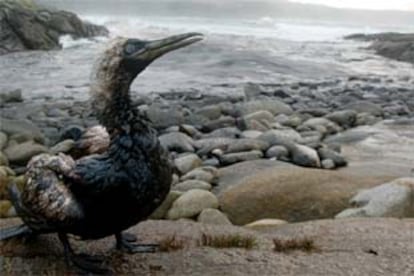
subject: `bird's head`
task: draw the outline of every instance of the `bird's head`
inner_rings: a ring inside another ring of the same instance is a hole
[[[101,94],[117,92],[128,92],[123,90],[128,90],[132,82],[136,77],[142,71],[155,60],[165,54],[174,50],[190,45],[203,39],[203,35],[199,33],[188,33],[184,34],[171,36],[163,39],[150,41],[136,39],[116,38],[97,63],[92,77],[93,82],[92,93],[97,93]],[[108,97],[111,95],[99,95]]]

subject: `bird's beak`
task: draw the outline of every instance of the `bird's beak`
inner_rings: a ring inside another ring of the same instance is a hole
[[[134,54],[134,58],[150,61],[154,60],[159,57],[169,52],[192,44],[202,40],[204,38],[202,33],[187,33],[186,34],[176,35],[168,37],[164,39],[151,41],[147,42],[144,48],[140,51]]]

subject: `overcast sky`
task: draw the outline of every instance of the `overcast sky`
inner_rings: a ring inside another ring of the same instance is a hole
[[[291,0],[289,1],[296,2],[319,4],[327,5],[337,7],[353,8],[362,9],[390,9],[408,11],[414,11],[414,0]]]

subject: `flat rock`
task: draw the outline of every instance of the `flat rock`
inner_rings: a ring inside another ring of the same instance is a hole
[[[414,196],[414,178],[400,178],[385,184],[380,185],[373,188],[361,191],[349,201],[351,205],[356,207],[354,208],[347,209],[336,215],[336,218],[363,217],[395,217],[399,218],[406,217],[414,217],[414,206],[412,200]]]
[[[209,208],[217,209],[219,205],[217,197],[209,191],[201,190],[191,190],[186,192],[177,199],[173,204],[170,210],[168,211],[167,216],[168,219],[175,220],[182,218],[190,218],[196,216],[201,213],[202,210]]]
[[[159,252],[152,254],[121,254],[121,260],[119,254],[113,251],[113,237],[92,241],[70,240],[76,252],[92,255],[103,255],[107,260],[110,267],[115,275],[157,275],[161,276],[204,275],[273,275],[277,276],[292,275],[304,276],[313,275],[335,275],[339,276],[356,275],[409,275],[414,269],[414,250],[412,244],[412,229],[414,221],[410,219],[374,218],[372,219],[323,220],[303,223],[280,225],[263,233],[229,225],[213,225],[180,221],[146,221],[128,230],[131,234],[139,236],[141,243],[158,243],[175,237],[176,240],[183,241],[184,249],[168,252]],[[7,264],[0,266],[0,275],[29,275],[35,272],[44,275],[71,275],[77,273],[65,265],[61,246],[55,234],[42,236],[30,242],[25,243],[20,240],[13,240],[0,243],[0,252]],[[257,244],[253,250],[229,248],[199,247],[202,234],[214,237],[232,236],[253,237]],[[306,253],[302,251],[273,252],[273,239],[286,240],[299,238],[307,238],[312,240],[317,248],[314,252]],[[8,227],[19,222],[14,219],[0,220],[0,227]]]
[[[275,227],[289,223],[287,221],[276,219],[262,219],[245,225],[244,227],[245,227],[252,230],[260,231],[264,231],[268,230],[275,229]]]

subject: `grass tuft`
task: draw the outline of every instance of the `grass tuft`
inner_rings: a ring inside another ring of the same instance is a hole
[[[211,235],[203,233],[199,242],[199,246],[204,246],[218,248],[238,248],[251,249],[257,245],[256,239],[252,236],[243,236],[239,234],[219,235]]]
[[[316,250],[318,248],[316,248],[314,240],[310,238],[291,239],[281,240],[283,239],[274,238],[273,241],[274,247],[274,251],[279,252],[287,252],[297,250],[308,252],[308,253]]]

